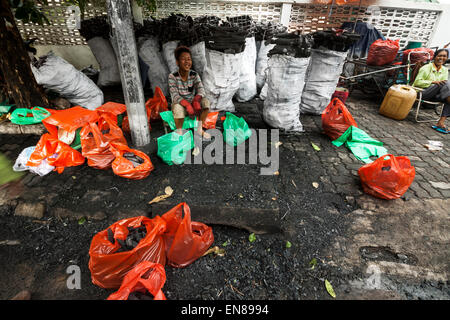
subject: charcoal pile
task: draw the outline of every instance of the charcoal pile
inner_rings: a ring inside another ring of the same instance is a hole
[[[276,34],[272,39],[264,41],[275,45],[268,53],[269,57],[275,54],[289,55],[294,57],[301,58],[305,58],[310,56],[314,41],[313,37],[310,35],[302,35],[295,32],[291,33],[282,33]]]
[[[246,31],[237,26],[232,26],[220,25],[218,26],[211,26],[209,29],[210,32],[208,36],[205,37],[205,44],[207,49],[213,50],[225,53],[232,54],[237,54],[243,52],[245,48],[245,41],[247,33]]]
[[[144,292],[135,291],[130,293],[127,300],[154,300],[154,296],[149,292],[148,291]]]
[[[106,16],[99,16],[93,18],[81,21],[79,31],[80,35],[84,37],[87,41],[95,37],[101,37],[105,39],[109,39],[110,31],[109,25]]]
[[[318,31],[312,34],[314,40],[314,44],[313,49],[326,49],[334,51],[343,52],[347,52],[353,44],[357,43],[360,38],[360,34],[348,32],[338,33],[331,30],[325,31]]]
[[[115,239],[114,237],[114,233],[110,228],[107,230],[108,234],[108,241],[115,245],[117,240],[118,244],[119,242],[120,248],[114,253],[124,252],[132,250],[138,245],[141,240],[145,238],[147,231],[145,226],[143,226],[136,228],[132,227],[128,227],[129,232],[126,239],[125,240]]]

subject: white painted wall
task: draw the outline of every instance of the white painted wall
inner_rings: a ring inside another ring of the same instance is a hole
[[[43,46],[35,45],[37,52],[36,56],[39,57],[46,54],[50,51],[52,51],[57,55],[61,57],[71,64],[76,68],[80,70],[91,65],[96,69],[99,70],[99,66],[97,61],[95,57],[90,49],[88,45],[81,45],[67,46],[63,45],[57,46],[54,45],[50,46]]]

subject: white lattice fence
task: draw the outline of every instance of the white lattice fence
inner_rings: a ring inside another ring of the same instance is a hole
[[[430,41],[440,13],[439,11],[416,9],[382,8],[378,11],[374,12],[366,7],[352,6],[340,6],[336,7],[307,4],[294,4],[292,7],[289,26],[289,31],[299,30],[305,33],[313,32],[330,28],[339,28],[343,22],[351,22],[360,21],[372,23],[386,38],[395,39],[399,39],[401,47],[406,45],[408,41],[413,40],[423,41],[426,46]]]
[[[158,19],[166,17],[173,13],[180,13],[194,17],[206,15],[212,15],[217,16],[223,19],[227,17],[233,17],[243,15],[250,15],[255,21],[279,23],[280,21],[282,3],[252,2],[241,2],[211,1],[206,0],[194,1],[183,0],[171,1],[161,1],[161,0],[157,2],[157,11],[153,16]],[[150,13],[144,11],[144,16],[146,17],[150,16]]]
[[[388,38],[399,39],[402,47],[410,40],[418,40],[428,44],[434,31],[440,12],[431,10],[416,9],[380,8],[376,15],[366,7],[352,6],[332,6],[300,3],[292,5],[289,21],[289,30],[300,30],[305,33],[341,26],[343,22],[356,20],[370,22]],[[177,0],[157,0],[158,11],[152,17],[162,18],[174,13],[180,13],[196,17],[206,15],[213,15],[222,18],[244,15],[249,15],[257,21],[279,23],[281,19],[282,3],[276,1],[272,2],[266,1],[245,1]],[[72,29],[67,26],[67,21],[71,15],[67,10],[68,6],[61,0],[48,0],[48,6],[44,7],[44,11],[51,22],[51,25],[40,26],[36,24],[24,24],[18,20],[18,27],[25,40],[34,37],[38,38],[36,45],[86,45],[85,39],[81,37],[77,29]],[[106,15],[106,9],[89,6],[85,19],[101,15]],[[150,14],[144,10],[143,14],[146,19]]]

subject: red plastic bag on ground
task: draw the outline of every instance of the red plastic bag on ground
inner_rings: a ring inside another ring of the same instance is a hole
[[[148,261],[144,261],[135,266],[132,270],[127,273],[118,291],[110,295],[106,300],[128,300],[130,293],[136,292],[145,293],[149,293],[154,296],[153,300],[167,300],[164,294],[161,290],[166,280],[166,276],[164,268],[161,264],[153,263]]]
[[[399,40],[384,40],[378,39],[373,42],[370,47],[367,59],[367,65],[381,66],[384,65],[389,64],[394,61],[397,55],[399,48]]]
[[[148,155],[141,151],[134,149],[129,148],[127,145],[112,142],[110,146],[110,151],[114,154],[115,158],[111,165],[114,173],[119,176],[126,178],[135,180],[142,179],[146,178],[154,168],[152,163]]]
[[[349,95],[349,91],[347,89],[341,88],[337,88],[333,94],[331,98],[331,99],[338,98],[342,101],[341,102],[345,104],[346,101]]]
[[[184,202],[179,204],[160,217],[166,222],[167,226],[164,235],[166,250],[167,263],[173,267],[184,267],[190,264],[203,255],[213,242],[214,238],[212,231],[212,228],[202,223],[191,221],[190,207]]]
[[[338,98],[334,98],[324,110],[321,115],[322,119],[322,126],[324,133],[330,137],[333,141],[340,137],[351,125],[357,127],[356,122],[342,101]]]
[[[34,151],[31,155],[27,163],[28,166],[38,166],[42,160],[47,159],[48,164],[55,167],[58,172],[62,173],[65,167],[76,166],[84,164],[85,159],[80,152],[70,147],[70,146],[54,137],[48,133],[43,134],[38,142]],[[57,157],[52,157],[55,153]]]
[[[419,48],[410,49],[403,51],[402,62],[402,64],[405,65],[408,63],[408,57],[409,55],[411,65],[412,64],[414,64],[418,62],[425,62],[429,60],[432,60],[434,55],[434,50],[427,48],[423,47]],[[408,54],[411,53],[410,55]]]
[[[373,162],[363,166],[357,171],[360,177],[364,192],[379,198],[390,200],[400,198],[407,190],[414,180],[415,174],[415,169],[411,164],[409,158],[405,156],[400,156],[396,157],[391,154],[386,154]],[[384,159],[388,157],[390,159]]]
[[[82,155],[88,159],[87,162],[89,166],[99,169],[107,169],[111,167],[111,164],[115,158],[114,154],[110,151],[110,144],[113,142],[127,145],[127,142],[123,135],[122,131],[116,124],[116,120],[114,120],[108,115],[104,114],[99,117],[98,123],[90,123],[82,128],[80,132],[80,136],[82,152]]]
[[[77,106],[67,109],[61,110],[42,120],[42,122],[51,135],[58,138],[58,128],[62,129],[68,132],[72,132],[79,128],[84,126],[89,123],[96,122],[98,119],[98,113],[94,110],[89,110],[79,106]]]
[[[116,123],[117,123],[117,116],[127,111],[126,106],[125,104],[122,104],[114,102],[108,102],[95,109],[98,113],[101,116],[106,114],[106,115],[110,116],[112,120]]]
[[[162,91],[159,87],[156,87],[155,90],[153,97],[149,99],[148,100],[145,105],[147,110],[147,116],[149,120],[148,121],[161,119],[160,115],[160,112],[168,111],[168,103]]]
[[[92,281],[94,284],[103,288],[111,288],[116,289],[120,287],[127,273],[140,263],[144,261],[148,261],[160,264],[164,266],[166,261],[164,241],[162,235],[166,229],[166,222],[158,216],[152,219],[142,216],[131,218],[123,219],[114,223],[110,227],[96,234],[93,238],[90,246],[89,253],[90,258],[89,265]],[[137,228],[145,225],[146,231],[146,235],[133,250],[117,252],[122,245],[115,239],[124,240],[127,238],[129,232],[128,227]],[[110,242],[108,233],[109,228],[113,232],[114,243]]]
[[[208,129],[212,129],[216,128],[216,124],[219,113],[220,112],[210,112],[207,116],[203,124],[202,125],[203,128]]]

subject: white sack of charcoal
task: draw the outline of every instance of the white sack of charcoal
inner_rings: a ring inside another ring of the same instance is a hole
[[[170,41],[163,43],[162,47],[163,55],[165,61],[170,73],[173,73],[179,70],[176,62],[175,54],[174,53],[179,44],[179,40],[173,40],[175,41]]]
[[[148,73],[148,78],[153,92],[155,92],[155,88],[158,87],[162,90],[163,94],[167,97],[169,94],[168,82],[169,70],[166,64],[160,49],[159,43],[157,38],[153,36],[139,41],[139,57],[149,66]]]
[[[265,83],[266,79],[266,70],[268,66],[268,62],[269,58],[268,55],[269,51],[273,49],[275,46],[275,44],[265,44],[265,41],[261,41],[260,47],[258,51],[256,63],[256,84],[258,89],[262,89]]]
[[[224,53],[214,50],[207,49],[206,50],[206,68],[205,68],[202,81],[204,86],[207,98],[211,101],[211,110],[220,110],[233,112],[236,110],[232,100],[239,88],[239,81],[242,57],[242,53],[233,54],[229,53]]]
[[[103,93],[92,80],[83,73],[75,68],[74,66],[57,55],[50,51],[47,55],[43,56],[37,61],[36,65],[31,65],[32,72],[38,84],[57,93],[62,97],[66,99],[73,104],[92,110],[102,105],[104,100]]]
[[[300,121],[300,111],[299,106],[306,72],[309,62],[309,58],[298,58],[287,55],[274,54],[268,59],[267,78],[267,96],[264,101],[263,114],[263,118],[266,123],[274,128],[284,129],[286,131],[290,131],[303,132],[303,127]]]
[[[307,114],[320,115],[329,103],[338,83],[340,75],[341,75],[347,52],[342,52],[325,49],[312,49],[311,52],[310,62],[306,74],[305,84],[301,99],[300,110],[302,114]]]
[[[109,39],[97,36],[91,39],[87,40],[88,45],[95,57],[100,66],[100,70],[98,79],[97,84],[100,87],[112,86],[121,84],[120,74],[116,56],[112,46]]]
[[[189,47],[191,51],[192,61],[193,70],[197,72],[200,76],[201,79],[203,79],[203,74],[206,67],[206,53],[205,42],[201,41]]]
[[[256,61],[257,55],[255,37],[247,37],[245,40],[245,48],[242,54],[242,61],[239,79],[240,79],[239,89],[236,94],[237,101],[242,102],[246,102],[250,100],[255,97],[257,93],[256,78],[255,70],[256,66]]]

